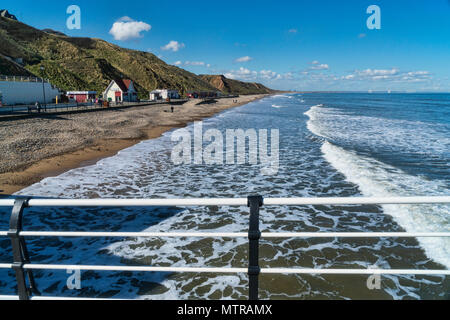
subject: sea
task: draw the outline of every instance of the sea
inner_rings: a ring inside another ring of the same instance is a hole
[[[47,178],[13,195],[43,198],[210,198],[245,197],[256,194],[266,197],[373,197],[450,195],[450,94],[402,93],[294,93],[274,95],[225,111],[203,122],[203,130],[217,129],[223,133],[230,129],[279,129],[279,168],[275,174],[265,175],[260,164],[174,164],[171,157],[176,141],[172,141],[173,130],[159,138],[141,142],[93,165],[75,169],[55,177]],[[247,267],[248,239],[155,238],[26,238],[32,263],[59,264],[198,267]],[[260,265],[265,268],[315,268],[448,269],[450,265],[450,238],[361,238],[353,239],[331,238],[263,239],[260,244]],[[102,208],[27,208],[24,218],[24,229],[31,231],[138,231],[248,232],[248,207],[211,207]],[[248,275],[241,274],[81,271],[80,289],[70,290],[66,284],[71,274],[64,270],[33,271],[41,295],[73,297],[143,299],[248,299]],[[450,206],[437,205],[364,205],[268,206],[261,209],[261,232],[450,232]],[[271,275],[260,275],[260,299],[450,299],[450,276],[382,275],[378,288],[368,286],[368,275]],[[15,294],[15,278],[12,270],[0,270],[0,295]],[[10,241],[0,238],[0,263],[11,263]],[[0,230],[8,230],[10,209],[2,208],[0,212]],[[194,124],[188,124],[187,130],[193,131]]]

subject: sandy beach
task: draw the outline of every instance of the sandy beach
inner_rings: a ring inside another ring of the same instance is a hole
[[[92,164],[103,158],[111,156],[124,149],[144,140],[156,138],[165,132],[174,128],[186,126],[190,122],[203,119],[230,108],[239,106],[263,97],[267,95],[249,95],[236,98],[219,99],[216,103],[196,105],[201,101],[194,99],[181,106],[175,106],[175,111],[171,114],[169,105],[142,106],[119,110],[109,110],[87,113],[47,116],[0,122],[0,189],[0,195],[10,195],[47,177],[58,175],[71,169]]]

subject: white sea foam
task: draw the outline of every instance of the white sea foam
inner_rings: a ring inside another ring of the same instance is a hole
[[[393,196],[448,195],[450,191],[445,181],[429,180],[422,177],[409,175],[401,170],[371,158],[349,151],[325,141],[321,149],[326,160],[345,176],[347,180],[359,186],[363,195],[368,196],[388,197]],[[407,232],[450,232],[450,211],[448,206],[438,205],[383,205],[384,213],[391,215]],[[308,129],[315,135],[325,138],[332,138],[331,133],[342,136],[350,133],[354,138],[353,131],[346,131],[342,128],[337,133],[335,128],[326,127],[332,122],[332,118],[339,122],[339,117],[347,117],[333,110],[324,110],[320,104],[311,108],[306,114],[310,119],[307,124]],[[429,257],[449,268],[450,264],[450,239],[444,238],[419,238],[419,242]],[[360,135],[354,139],[370,139],[382,144],[381,139],[386,139],[387,135],[381,137],[365,130],[360,130]],[[347,122],[350,127],[352,122],[361,120],[350,116]],[[441,150],[441,145],[433,146],[434,151]],[[380,124],[376,119],[370,118]],[[389,134],[394,137],[394,132]]]
[[[380,118],[358,115],[351,115],[334,108],[324,108],[323,105],[312,106],[309,111],[305,113],[310,119],[308,122],[308,129],[316,135],[329,139],[342,141],[361,146],[375,150],[382,148],[385,150],[391,150],[394,146],[396,151],[401,151],[407,153],[438,156],[448,153],[450,149],[450,137],[442,124],[408,120]]]
[[[448,195],[449,191],[444,181],[428,181],[422,178],[409,175],[396,168],[372,159],[358,155],[353,152],[347,151],[326,141],[321,148],[325,158],[351,182],[359,186],[363,195],[370,197],[386,197],[403,196]],[[450,232],[450,211],[447,205],[382,205],[384,212],[390,215],[408,232]],[[450,238],[418,238],[419,242],[429,257],[450,269]]]
[[[274,95],[270,98],[276,99],[277,98],[284,98],[291,99],[294,97],[291,95]]]

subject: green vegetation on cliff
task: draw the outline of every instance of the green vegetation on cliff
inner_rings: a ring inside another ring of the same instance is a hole
[[[219,90],[227,94],[240,94],[244,95],[249,94],[269,94],[274,92],[274,90],[268,88],[263,85],[258,83],[246,82],[230,79],[229,79],[222,75],[200,75],[200,78],[212,85]]]
[[[52,83],[63,90],[94,90],[100,93],[104,91],[111,80],[118,78],[127,78],[133,80],[141,98],[148,98],[148,92],[158,88],[168,88],[177,89],[183,94],[190,90],[201,91],[216,91],[217,87],[207,78],[198,76],[181,68],[167,64],[151,53],[126,49],[99,39],[67,37],[63,34],[49,30],[42,31],[12,19],[0,17],[0,74],[13,75],[33,75],[46,78]],[[230,87],[224,87],[226,93],[246,94],[263,93],[257,84],[239,85],[228,79]],[[20,57],[23,61],[23,66],[15,63],[8,58],[16,59]]]

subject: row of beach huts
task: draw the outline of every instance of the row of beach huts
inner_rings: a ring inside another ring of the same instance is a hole
[[[81,103],[104,101],[117,103],[130,102],[139,102],[138,94],[136,89],[132,80],[128,79],[120,79],[112,80],[104,92],[100,94],[96,91],[70,91],[64,92],[43,79],[39,78],[10,76],[0,76],[0,106],[11,105],[25,105],[37,103],[51,103],[72,102]],[[180,99],[182,98],[178,90],[170,89],[158,89],[149,92],[149,101],[166,101]],[[186,93],[186,98],[216,98],[221,96],[221,92],[197,92],[194,91]]]

